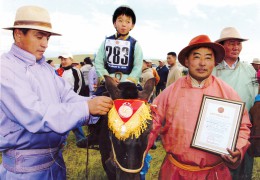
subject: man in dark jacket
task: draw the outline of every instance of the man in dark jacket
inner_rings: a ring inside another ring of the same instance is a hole
[[[159,60],[159,65],[156,69],[160,77],[160,80],[156,87],[156,96],[159,95],[160,92],[164,90],[166,86],[167,78],[169,71],[170,70],[166,67],[165,62],[164,60]]]

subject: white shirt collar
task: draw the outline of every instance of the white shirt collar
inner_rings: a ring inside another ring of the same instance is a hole
[[[227,64],[225,60],[223,61],[223,65],[225,69],[233,69],[231,70],[235,69],[236,66],[238,62],[238,58],[235,62],[236,63],[233,63],[231,67]]]
[[[199,85],[199,82],[195,79],[190,76],[191,77],[191,81],[192,87],[201,88],[204,86],[205,82],[206,79],[204,79]]]

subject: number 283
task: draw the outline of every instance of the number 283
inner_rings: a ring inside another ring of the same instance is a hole
[[[128,47],[124,47],[120,48],[119,46],[113,46],[115,47],[110,46],[106,46],[106,51],[108,52],[107,55],[107,62],[114,64],[118,64],[127,65],[128,63],[128,54],[129,50]],[[123,53],[123,57],[121,59],[120,57],[120,53]],[[113,61],[112,63],[111,60]],[[110,58],[112,57],[112,59]]]

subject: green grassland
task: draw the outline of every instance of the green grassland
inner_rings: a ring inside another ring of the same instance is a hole
[[[68,137],[67,144],[63,153],[67,169],[67,180],[83,180],[87,178],[85,176],[86,172],[86,163],[87,153],[86,149],[81,149],[76,147],[75,142],[75,138],[73,134],[74,133],[70,133]],[[93,180],[105,180],[107,179],[101,163],[99,151],[95,150],[89,150],[88,175],[89,173],[88,179]],[[152,156],[151,166],[146,176],[146,180],[151,180],[158,179],[158,173],[162,162],[165,155],[165,153],[160,142],[157,142],[157,150],[150,150],[149,152]],[[253,176],[252,180],[256,180],[260,179],[260,158],[256,158],[254,163]],[[1,161],[1,155],[0,157],[0,163]]]
[[[75,139],[73,133],[70,133],[68,139],[68,144],[63,154],[66,163],[67,171],[67,176],[68,180],[72,180],[76,179],[82,180],[87,178],[85,178],[86,170],[86,163],[87,153],[86,149],[81,149],[76,147],[75,143]],[[95,150],[89,150],[88,168],[88,179],[93,180],[91,179],[100,180],[105,180],[107,179],[101,163],[99,151]],[[165,153],[163,149],[161,144],[158,142],[157,143],[158,146],[156,150],[151,150],[149,153],[151,154],[152,158],[151,166],[149,171],[146,176],[146,178],[151,180],[154,179],[158,179],[158,175],[161,163],[162,162],[165,155]]]

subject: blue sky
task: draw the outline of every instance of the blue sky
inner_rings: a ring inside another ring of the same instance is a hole
[[[69,51],[75,54],[95,53],[106,36],[111,35],[115,33],[112,23],[112,14],[117,7],[123,4],[128,5],[134,9],[137,17],[137,22],[135,28],[129,33],[138,40],[142,47],[145,58],[165,59],[168,52],[173,51],[179,53],[181,49],[188,45],[189,41],[194,37],[200,34],[207,34],[213,41],[219,38],[220,32],[224,27],[232,26],[238,29],[242,37],[250,39],[243,43],[243,49],[240,56],[242,60],[250,62],[256,57],[260,58],[260,50],[259,46],[260,34],[260,0],[168,0],[86,0],[0,0],[0,28],[12,26],[14,19],[16,10],[21,6],[26,5],[37,5],[46,8],[50,13],[54,30],[64,35],[61,37],[51,37],[48,48],[45,54],[46,57],[58,56],[62,51]],[[11,31],[1,30],[0,31],[0,52],[8,51],[13,41]]]

